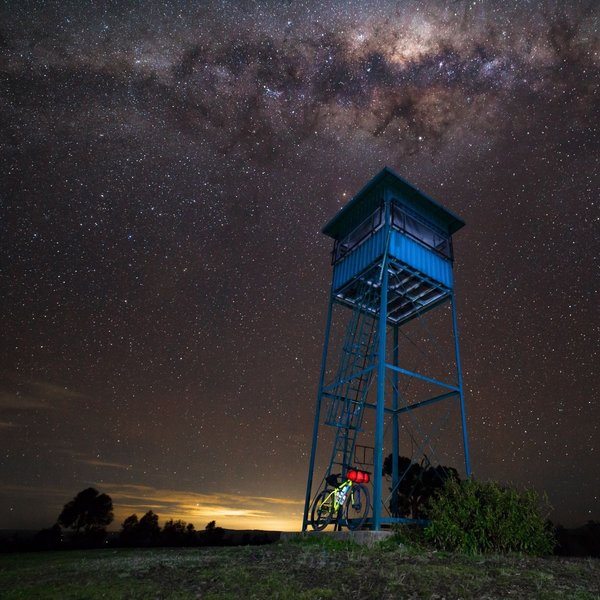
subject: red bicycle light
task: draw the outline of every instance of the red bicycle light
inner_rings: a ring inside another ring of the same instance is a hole
[[[370,480],[370,473],[356,469],[350,469],[347,473],[347,478],[354,483],[368,483]]]

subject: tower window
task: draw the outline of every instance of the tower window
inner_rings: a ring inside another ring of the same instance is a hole
[[[336,263],[365,240],[373,233],[381,227],[383,221],[382,216],[382,208],[379,207],[368,217],[343,238],[335,241],[332,257],[332,264]]]
[[[423,244],[445,258],[452,260],[452,249],[450,237],[437,230],[414,215],[409,214],[404,208],[395,203],[392,206],[392,226],[396,229],[401,231],[408,236]]]

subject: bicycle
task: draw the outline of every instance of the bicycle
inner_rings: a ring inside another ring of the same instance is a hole
[[[356,469],[349,469],[346,475],[346,479],[340,485],[338,480],[339,474],[332,474],[326,477],[326,484],[334,489],[326,488],[316,495],[311,508],[311,524],[314,530],[322,530],[332,522],[342,516],[346,526],[351,530],[359,529],[365,522],[369,511],[370,503],[369,490],[364,484],[369,482],[370,473]]]

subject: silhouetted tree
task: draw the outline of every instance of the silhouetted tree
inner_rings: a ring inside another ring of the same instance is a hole
[[[119,535],[119,543],[124,546],[149,546],[157,544],[169,546],[181,546],[194,545],[197,541],[195,528],[192,523],[187,524],[183,521],[170,519],[166,522],[161,530],[158,524],[159,517],[153,511],[149,511],[139,519],[136,514],[132,514],[123,521]]]
[[[64,505],[63,509],[58,518],[58,524],[66,528],[71,528],[79,535],[80,533],[91,542],[102,541],[106,535],[106,527],[113,521],[113,507],[111,498],[106,494],[101,494],[95,489],[90,487],[78,493],[73,500]]]
[[[193,523],[189,523],[186,528],[186,545],[195,545],[197,539],[195,527]]]
[[[186,535],[186,523],[181,520],[177,520],[169,519],[164,525],[160,535],[161,544],[171,546],[184,546],[187,540]]]
[[[208,523],[205,528],[205,534],[202,539],[206,545],[222,545],[225,532],[223,528],[216,526],[216,522],[213,520]]]
[[[421,464],[411,461],[408,457],[398,456],[398,468],[400,481],[395,491],[390,488],[392,492],[390,502],[390,511],[393,516],[411,518],[424,518],[429,500],[435,493],[443,487],[445,481],[449,478],[460,479],[455,468],[439,465],[435,467],[429,465],[425,467]],[[392,453],[385,458],[383,468],[383,475],[392,477]]]
[[[119,535],[119,540],[122,545],[128,546],[132,546],[136,545],[137,541],[139,521],[136,514],[132,514],[123,521]]]
[[[136,514],[132,514],[123,521],[121,530],[119,536],[119,540],[122,545],[129,546],[148,546],[156,544],[159,540],[160,532],[160,528],[158,524],[158,516],[150,510],[142,516],[139,520]]]
[[[160,533],[160,528],[158,524],[158,515],[154,513],[151,509],[141,517],[137,526],[138,540],[139,545],[148,546],[155,544],[158,540]]]

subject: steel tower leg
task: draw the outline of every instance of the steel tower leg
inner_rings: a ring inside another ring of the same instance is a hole
[[[381,530],[382,484],[383,451],[384,417],[385,409],[386,344],[387,312],[388,280],[389,279],[387,248],[383,258],[380,297],[378,341],[377,401],[376,409],[375,448],[373,482],[373,530]]]
[[[391,501],[393,517],[397,514],[397,497],[396,493],[399,476],[399,466],[398,462],[399,454],[399,416],[397,412],[399,405],[399,392],[398,388],[399,382],[399,374],[395,370],[392,375],[393,388],[392,393],[392,408],[393,412],[392,417],[392,495]],[[398,327],[396,324],[393,329],[393,365],[399,367],[399,342]]]
[[[303,517],[302,531],[306,531],[308,523],[308,513],[310,505],[312,486],[314,466],[316,455],[321,408],[322,398],[322,391],[324,383],[332,318],[334,299],[333,293],[331,293],[330,298],[327,316],[324,341],[323,346],[322,359],[317,397],[310,459]]]
[[[464,397],[463,386],[462,373],[460,357],[458,331],[455,295],[453,293],[451,297],[452,316],[455,350],[457,376],[459,392],[461,416],[463,441],[465,460],[465,469],[467,478],[471,477],[471,470],[468,439]]]

